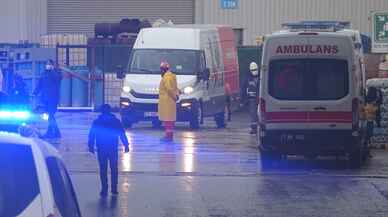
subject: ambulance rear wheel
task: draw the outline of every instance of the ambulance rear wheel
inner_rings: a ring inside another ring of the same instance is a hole
[[[366,159],[362,156],[364,155],[363,151],[364,152],[362,148],[356,148],[350,152],[349,155],[348,159],[349,161],[350,167],[354,169],[357,169],[361,167],[363,162],[363,159]]]
[[[260,152],[260,157],[262,169],[269,169],[273,167],[276,162],[281,160],[281,154],[278,153],[270,150],[263,150],[261,147]]]

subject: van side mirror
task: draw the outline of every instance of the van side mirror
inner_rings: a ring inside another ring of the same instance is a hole
[[[362,44],[360,43],[355,43],[355,45],[354,45],[356,49],[361,49],[362,48]]]
[[[206,68],[202,73],[201,78],[205,81],[209,80],[210,76],[210,72],[209,68]]]
[[[125,77],[125,73],[122,65],[118,65],[116,68],[116,78],[119,79],[124,79]]]

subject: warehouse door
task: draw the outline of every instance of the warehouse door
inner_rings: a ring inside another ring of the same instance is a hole
[[[144,18],[148,19],[152,22],[157,19],[161,18],[167,21],[171,20],[176,24],[190,24],[194,22],[194,0],[117,0],[113,1],[109,0],[48,0],[48,33],[85,33],[92,36],[94,32],[94,23],[111,22],[118,22],[123,18]]]

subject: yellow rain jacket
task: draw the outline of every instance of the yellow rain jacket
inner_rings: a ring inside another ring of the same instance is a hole
[[[169,71],[167,71],[162,78],[162,79],[159,86],[159,95],[158,112],[159,120],[164,121],[176,121],[176,102],[179,91],[177,87],[177,82],[176,75]]]

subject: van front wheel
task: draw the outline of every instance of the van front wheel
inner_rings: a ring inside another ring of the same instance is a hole
[[[219,128],[224,128],[226,127],[225,118],[225,112],[220,112],[222,113],[218,113],[215,117],[215,121],[218,129]]]
[[[129,129],[132,128],[133,122],[132,122],[127,118],[122,117],[122,124],[125,129]]]
[[[194,111],[190,121],[190,128],[195,129],[199,129],[200,127],[200,125],[203,121],[203,112],[201,104],[200,105],[199,103],[194,106],[193,111]]]

